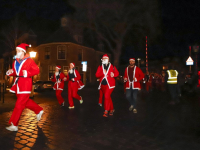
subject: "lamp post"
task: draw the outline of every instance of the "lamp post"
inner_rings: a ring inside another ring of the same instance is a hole
[[[83,82],[85,86],[86,84],[86,79],[87,65],[87,61],[83,61],[80,63],[84,66],[82,66],[83,76]]]
[[[38,52],[31,51],[30,53],[29,51],[30,57],[34,59],[36,57],[36,53]],[[30,97],[34,98],[34,85],[32,84],[32,90],[30,96]],[[32,77],[32,81],[33,83],[33,75]],[[30,46],[31,48],[31,45]]]
[[[30,57],[34,59],[36,57],[36,53],[38,52],[31,51],[30,53],[29,51]],[[33,80],[33,75],[32,77],[32,82]]]
[[[140,63],[139,63],[141,59],[140,58],[136,59],[138,60],[138,67],[140,67]]]
[[[195,54],[195,74],[197,74],[198,70],[198,64],[197,59],[198,61],[197,57],[199,49],[199,46],[195,46],[197,45],[193,46],[193,50]]]

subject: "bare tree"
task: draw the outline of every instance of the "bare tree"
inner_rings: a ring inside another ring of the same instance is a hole
[[[125,38],[126,40],[128,34],[133,33],[127,38],[132,38],[132,42],[141,48],[142,43],[145,47],[144,43],[146,35],[151,36],[151,39],[155,39],[160,32],[159,27],[160,23],[159,20],[159,16],[158,5],[157,0],[150,0],[152,1],[144,0],[124,0],[126,1],[118,0],[109,0],[109,2],[105,0],[84,0],[80,1],[76,0],[69,0],[70,4],[74,6],[76,10],[74,17],[78,20],[87,23],[89,27],[95,29],[100,39],[104,41],[108,45],[109,49],[113,54],[114,58],[114,65],[118,66],[120,57],[122,52],[122,48],[125,43]]]
[[[6,45],[4,46],[8,48],[7,51],[10,51],[15,50],[16,44],[16,42],[20,35],[26,31],[26,26],[19,20],[19,16],[17,14],[14,19],[10,21],[10,23],[6,26],[1,29],[0,33],[1,37],[2,35],[1,42]]]

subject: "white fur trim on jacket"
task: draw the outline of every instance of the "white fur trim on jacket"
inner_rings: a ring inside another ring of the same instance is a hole
[[[24,76],[26,79],[27,75],[27,70],[23,70],[24,72]]]

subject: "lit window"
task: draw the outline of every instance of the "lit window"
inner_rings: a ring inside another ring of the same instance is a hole
[[[49,81],[51,77],[54,76],[55,71],[55,67],[57,66],[49,66],[48,71],[49,71],[49,75],[48,79]]]
[[[67,76],[69,68],[69,66],[63,66],[63,72],[65,75],[66,76]]]

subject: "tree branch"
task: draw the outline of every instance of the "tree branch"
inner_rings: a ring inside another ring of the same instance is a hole
[[[109,40],[102,35],[98,30],[97,32],[98,36],[107,43],[107,44],[112,52],[114,52],[113,48]]]

